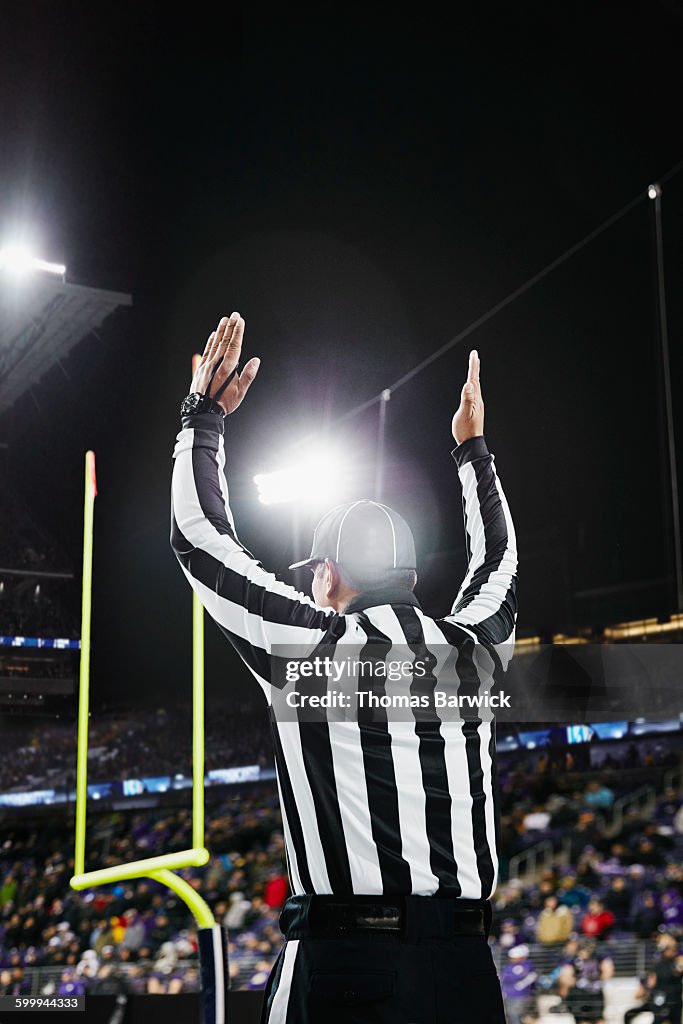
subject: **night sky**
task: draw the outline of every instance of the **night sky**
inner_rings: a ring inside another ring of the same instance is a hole
[[[99,5],[31,3],[3,4],[0,16],[0,211],[3,242],[29,226],[45,258],[66,262],[70,281],[131,293],[134,307],[120,311],[0,418],[16,481],[36,518],[56,537],[80,572],[83,451],[96,449],[99,493],[96,510],[92,685],[97,696],[190,694],[190,592],[169,545],[169,488],[179,403],[190,388],[190,361],[220,317],[237,308],[246,319],[245,356],[260,355],[261,371],[244,404],[226,423],[228,474],[239,535],[266,567],[291,580],[285,565],[308,554],[316,513],[303,512],[295,551],[291,509],[259,505],[252,476],[277,466],[286,445],[308,435],[346,455],[352,469],[344,499],[371,495],[378,406],[335,426],[334,420],[395,381],[634,198],[644,197],[626,216],[394,394],[388,408],[385,498],[414,525],[420,566],[417,594],[428,613],[446,613],[465,570],[461,499],[450,429],[472,346],[481,354],[487,438],[518,529],[520,634],[571,629],[675,611],[654,269],[653,210],[645,188],[683,159],[681,65],[683,14],[674,0],[644,3],[496,4],[443,21],[417,7],[409,17],[321,3],[307,13],[258,14],[230,5],[171,16],[164,4]],[[672,380],[681,380],[683,170],[662,186]],[[255,690],[216,628],[208,623],[207,669],[210,693],[223,696]],[[675,407],[680,456],[683,401]]]

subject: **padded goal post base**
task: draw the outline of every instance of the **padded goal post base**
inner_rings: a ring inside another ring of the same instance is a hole
[[[227,929],[217,923],[212,928],[197,928],[200,959],[201,983],[202,1024],[227,1024],[227,1001],[229,984],[228,937]]]

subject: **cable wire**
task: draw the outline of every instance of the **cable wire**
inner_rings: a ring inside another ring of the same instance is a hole
[[[497,303],[456,335],[437,349],[389,386],[388,390],[392,393],[412,379],[420,372],[466,338],[569,259],[628,213],[647,198],[647,191],[643,190],[639,195],[615,212],[598,226]],[[330,427],[349,419],[382,400],[384,388],[378,394],[354,407],[330,422]],[[670,179],[683,168],[683,159],[656,180],[661,183]]]

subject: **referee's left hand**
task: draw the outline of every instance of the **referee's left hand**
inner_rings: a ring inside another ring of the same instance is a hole
[[[225,389],[221,391],[222,386],[238,365],[241,353],[245,322],[238,312],[233,312],[230,317],[222,317],[215,331],[210,334],[203,354],[193,376],[190,392],[196,392],[214,397],[220,392],[215,399],[223,409],[226,415],[233,412],[242,402],[259,369],[260,361],[259,357],[252,357],[240,373],[236,372]]]
[[[462,389],[460,405],[452,420],[452,431],[455,441],[459,444],[470,438],[484,435],[484,406],[481,389],[480,378],[480,361],[477,350],[470,350],[467,380]]]

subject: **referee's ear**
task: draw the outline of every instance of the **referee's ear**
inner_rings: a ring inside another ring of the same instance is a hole
[[[324,592],[327,599],[332,603],[339,593],[341,581],[341,575],[338,567],[335,561],[327,557],[324,562],[325,567],[323,571]]]

